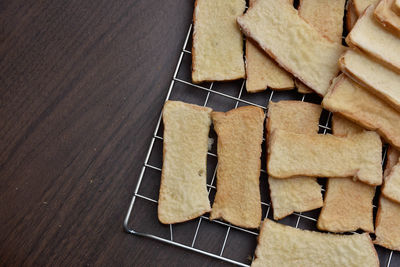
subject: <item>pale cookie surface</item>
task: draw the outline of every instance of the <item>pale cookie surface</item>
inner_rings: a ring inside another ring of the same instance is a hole
[[[380,196],[379,206],[376,219],[376,228],[375,232],[376,238],[374,241],[374,243],[389,249],[400,251],[400,204],[391,201],[382,196]]]
[[[304,19],[319,30],[322,34],[332,41],[342,44],[343,22],[345,4],[346,0],[300,0],[299,11],[299,15]]]
[[[332,129],[333,133],[335,136],[344,137],[351,135],[362,133],[364,130],[363,128],[357,125],[341,116],[337,114],[334,114],[332,120]]]
[[[400,225],[400,204],[394,202],[388,199],[387,199],[381,194],[378,208],[376,220],[376,228],[375,232],[376,236],[374,243],[387,248],[400,251],[400,228],[397,226]],[[386,182],[387,177],[391,173],[392,169],[399,161],[400,155],[399,151],[390,146],[387,151],[387,159],[385,168],[384,181]]]
[[[208,137],[211,120],[211,109],[176,101],[167,101],[163,110],[164,133],[163,142],[163,162],[160,191],[158,205],[158,217],[161,223],[168,224],[183,222],[195,218],[211,210],[206,185],[206,162],[208,147]]]
[[[297,101],[281,101],[276,103],[272,102],[269,102],[268,111],[267,129],[269,134],[276,129],[281,129],[294,132],[308,134],[317,134],[319,129],[319,120],[322,110],[320,105],[305,102]]]
[[[278,266],[351,266],[379,266],[379,262],[376,251],[368,234],[338,235],[298,229],[280,224],[267,219],[265,219],[262,225],[252,267],[265,266],[269,266],[273,267]]]
[[[238,22],[246,36],[251,38],[258,43],[261,48],[273,58],[284,68],[309,87],[321,95],[325,95],[329,87],[331,80],[336,76],[339,71],[337,61],[343,51],[343,47],[336,43],[331,42],[326,38],[312,26],[299,16],[294,7],[285,1],[267,0],[259,0],[242,16],[238,17]]]
[[[395,0],[382,0],[377,6],[374,12],[374,14],[377,20],[383,25],[388,28],[395,34],[399,37],[400,37],[400,16],[395,13],[390,7],[394,4]]]
[[[263,130],[264,114],[263,110],[257,107],[245,106],[224,113],[220,112],[213,112],[212,116],[215,130],[218,136],[218,144],[217,148],[218,156],[217,179],[217,190],[210,217],[211,220],[221,218],[235,225],[247,228],[258,228],[261,221],[261,204],[259,184],[261,163],[261,147],[263,136]]]
[[[294,84],[292,75],[283,69],[271,58],[260,48],[250,40],[246,40],[246,90],[249,92],[257,92],[264,91],[268,87],[275,90],[286,90],[294,88]],[[250,0],[250,5],[251,7],[256,0]],[[291,0],[290,2],[292,5],[293,3]],[[278,0],[281,1],[287,1],[285,0]]]
[[[322,200],[321,188],[315,178],[307,177],[301,177],[285,179],[278,179],[271,176],[268,179],[274,219],[278,220],[295,212],[302,212],[312,210],[321,207],[323,203]],[[309,134],[318,134],[318,128],[319,120],[322,109],[320,105],[313,104],[299,101],[281,101],[277,103],[270,102],[268,112],[267,129],[268,135],[274,129],[284,129],[295,132]]]
[[[373,217],[373,200],[375,193],[375,187],[362,183],[358,181],[354,181],[350,178],[329,178],[327,182],[323,208],[322,209],[317,224],[318,229],[333,232],[345,232],[354,231],[361,229],[367,232],[374,232]],[[348,120],[334,114],[332,121],[332,126],[333,134],[337,136],[345,136],[359,134],[364,130]]]
[[[381,155],[382,147],[380,138],[375,132],[365,132],[357,135],[342,138],[330,135],[312,135],[298,134],[275,129],[269,139],[268,160],[267,166],[268,174],[277,178],[288,178],[301,175],[316,177],[335,177],[339,178],[346,177],[353,177],[365,183],[372,185],[380,185],[382,181]]]
[[[372,201],[375,194],[375,187],[356,181],[354,181],[350,178],[329,178],[327,183],[324,204],[317,222],[318,229],[333,232],[345,232],[354,231],[361,229],[367,232],[374,232],[373,219],[373,206]]]
[[[366,8],[372,4],[375,4],[379,2],[379,0],[353,0],[353,5],[354,3],[355,10],[358,16],[359,16],[364,12]]]
[[[250,40],[246,40],[246,90],[249,92],[258,92],[266,90],[268,87],[275,90],[289,90],[294,88],[294,84],[292,75],[282,68],[270,57],[261,49]]]
[[[364,51],[387,66],[388,67],[400,73],[400,38],[386,29],[378,22],[374,16],[374,6],[370,6],[358,20],[352,30],[347,37],[346,41],[350,46],[357,47]]]
[[[273,216],[275,220],[279,220],[295,212],[304,212],[316,209],[322,207],[323,203],[322,199],[321,188],[316,179],[311,177],[300,177],[284,179],[274,178],[271,175],[268,179],[270,194],[273,210]]]
[[[343,23],[345,0],[301,0],[299,6],[299,15],[308,22],[315,27],[326,37],[332,41],[340,43],[342,42]],[[313,93],[313,91],[301,82],[296,79],[295,84],[299,93],[307,94],[309,93]]]
[[[379,134],[388,142],[398,148],[400,148],[400,113],[385,102],[345,76],[342,73],[333,83],[328,93],[324,98],[322,103],[323,107],[333,112],[337,112],[348,119],[370,130],[376,131]]]
[[[400,89],[400,76],[399,74],[369,58],[364,54],[358,53],[352,50],[347,50],[338,62],[343,72],[356,81],[363,85],[373,93],[383,99],[400,112]]]
[[[390,172],[385,178],[384,186],[382,187],[381,191],[384,196],[392,201],[397,202],[400,206],[400,162],[398,162],[391,170]]]
[[[245,7],[245,0],[196,0],[194,14],[194,25],[192,55],[192,82],[197,83],[205,81],[219,81],[240,79],[245,77],[245,70],[243,56],[243,38],[239,28],[236,22],[236,18],[244,13]]]

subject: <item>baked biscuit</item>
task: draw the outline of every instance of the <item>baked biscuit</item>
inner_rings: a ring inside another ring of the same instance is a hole
[[[182,222],[195,218],[211,210],[206,185],[206,165],[208,146],[208,137],[211,120],[211,113],[212,109],[208,108],[176,101],[167,101],[164,106],[163,113],[164,130],[163,145],[163,162],[161,178],[161,182],[158,205],[158,217],[160,221],[165,224],[170,224]]]
[[[246,2],[243,0],[196,0],[193,18],[194,24],[193,35],[192,58],[192,81],[195,83],[200,83],[204,81],[223,81],[240,79],[245,77],[245,70],[243,56],[243,38],[239,28],[236,22],[236,18],[244,13]]]
[[[210,217],[211,220],[221,218],[235,225],[246,228],[258,228],[261,221],[261,204],[259,183],[261,163],[261,146],[263,139],[263,131],[264,113],[261,108],[250,106],[245,106],[226,112],[213,112],[212,117],[215,130],[218,136],[218,144],[217,148],[218,156],[217,179],[217,190]]]
[[[337,266],[379,266],[379,260],[376,251],[368,234],[340,235],[303,230],[280,224],[267,219],[265,219],[262,225],[255,254],[255,259],[252,264],[251,267],[266,266],[324,266],[328,267]]]
[[[382,175],[381,158],[382,146],[380,137],[375,132],[364,132],[355,136],[343,137],[338,137],[330,135],[312,135],[298,134],[277,129],[272,132],[269,139],[268,158],[267,166],[268,174],[277,178],[288,178],[296,176],[330,177],[352,177],[365,183],[372,185],[380,185],[382,182]]]

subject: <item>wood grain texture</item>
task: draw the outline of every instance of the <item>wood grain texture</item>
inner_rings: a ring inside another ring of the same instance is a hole
[[[193,5],[191,1],[118,0],[114,1],[45,1],[4,0],[0,2],[0,236],[0,262],[6,266],[23,265],[81,266],[86,265],[113,266],[155,266],[161,263],[174,266],[191,264],[209,266],[223,263],[194,253],[123,233],[122,222],[148,148],[152,132],[156,124],[181,47],[191,20]]]

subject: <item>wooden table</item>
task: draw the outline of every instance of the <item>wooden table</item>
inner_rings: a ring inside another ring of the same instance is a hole
[[[123,233],[122,223],[142,165],[174,68],[192,16],[193,2],[185,0],[165,1],[143,0],[47,1],[2,0],[0,4],[0,176],[0,265],[105,266],[154,266],[159,265],[182,266],[188,265],[199,266],[227,265],[219,261],[154,241]]]
[[[175,67],[191,21],[194,1],[183,0],[167,1],[143,0],[54,1],[44,0],[29,1],[17,0],[1,0],[0,5],[0,266],[229,266],[227,263],[156,241],[127,234],[123,229],[122,224],[138,179]],[[244,240],[232,229],[230,236],[239,240],[230,244],[230,255],[239,254],[251,258],[255,245],[255,236]],[[207,232],[201,239],[202,244],[219,250],[226,232]],[[208,100],[208,105],[218,110],[228,110],[234,107],[236,101],[224,102],[214,94]],[[237,96],[242,81],[217,85],[218,91]],[[271,91],[246,96],[250,100],[264,106]],[[390,257],[389,251],[376,246],[383,266]],[[183,75],[190,80],[190,57],[188,53]],[[182,98],[189,100],[201,91],[185,90]],[[316,222],[301,220],[302,228],[314,230]],[[135,213],[135,219],[146,224],[150,221],[140,213]],[[396,252],[391,259],[393,266],[397,266],[400,254]],[[275,93],[275,101],[287,98],[285,94]],[[267,189],[265,173],[261,181],[261,188]],[[297,221],[298,217],[288,218],[286,224]],[[318,217],[318,211],[311,211],[313,219]],[[158,187],[154,186],[148,190],[157,193]],[[270,194],[263,192],[261,198],[268,198]],[[198,222],[185,223],[189,228]],[[161,163],[161,152],[157,160]]]

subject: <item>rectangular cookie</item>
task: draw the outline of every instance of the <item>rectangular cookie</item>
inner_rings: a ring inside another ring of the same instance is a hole
[[[373,5],[375,5],[380,0],[353,0],[354,7],[356,12],[358,16],[361,16],[363,12],[364,12],[366,8],[372,4]]]
[[[400,251],[400,228],[397,226],[400,225],[400,204],[393,202],[385,197],[381,194],[379,201],[379,203],[376,220],[375,224],[376,228],[375,232],[376,238],[374,241],[375,244],[385,247],[389,249],[396,250]],[[386,182],[386,179],[391,172],[393,167],[399,162],[400,155],[399,151],[390,146],[387,151],[387,158],[384,175],[384,179]]]
[[[400,89],[400,75],[392,70],[374,61],[364,54],[356,52],[352,50],[347,50],[339,60],[340,69],[351,78],[367,88],[374,94],[385,100],[389,104],[399,111],[400,111]]]
[[[260,92],[266,90],[268,87],[274,90],[289,90],[294,88],[294,84],[292,75],[282,68],[270,57],[251,40],[247,39],[246,42],[246,90],[251,93]]]
[[[379,205],[377,213],[375,226],[376,226],[375,232],[376,238],[373,242],[376,244],[392,250],[400,251],[400,204],[391,201],[381,195],[379,201]]]
[[[339,113],[343,116],[367,129],[375,131],[383,137],[387,142],[400,149],[400,113],[385,102],[351,80],[342,73],[337,79],[335,79],[330,89],[324,98],[322,104],[325,109]]]
[[[246,88],[247,92],[258,92],[266,90],[268,87],[275,90],[288,90],[294,88],[294,84],[292,75],[283,69],[256,44],[252,40],[246,39]],[[250,0],[250,7],[251,7],[256,0]],[[289,1],[293,5],[293,0]],[[286,0],[278,0],[281,1],[288,1]]]
[[[342,40],[343,26],[343,18],[344,14],[345,0],[301,0],[299,4],[298,12],[301,17],[315,27],[326,37],[332,41],[341,44]],[[309,93],[313,93],[313,90],[312,90],[302,83],[296,79],[295,84],[299,93],[307,94]]]
[[[208,137],[211,120],[211,113],[212,109],[195,105],[185,103],[178,101],[167,101],[164,106],[163,113],[164,132],[163,143],[163,162],[161,178],[161,182],[158,205],[158,217],[160,222],[166,224],[170,224],[182,222],[195,218],[211,210],[206,185],[206,164],[208,148]]]
[[[217,148],[218,156],[217,179],[217,190],[210,217],[211,220],[221,218],[235,225],[246,228],[258,228],[261,221],[261,204],[259,184],[261,163],[261,146],[263,139],[263,131],[264,113],[261,108],[250,106],[246,106],[231,110],[225,113],[221,112],[213,112],[212,117],[215,130],[218,136],[218,144]]]
[[[380,185],[382,182],[382,175],[381,158],[382,146],[380,137],[375,132],[364,132],[356,136],[342,137],[338,137],[330,135],[309,135],[293,133],[277,129],[271,133],[269,140],[267,170],[268,168],[268,174],[277,178],[288,178],[301,175],[306,176],[331,178],[332,177],[352,177],[365,183],[372,185]]]
[[[300,16],[305,20],[315,27],[326,37],[332,41],[341,44],[342,42],[343,25],[343,21],[345,5],[346,0],[300,0],[298,11]]]
[[[397,202],[400,206],[400,161],[398,161],[391,169],[390,173],[385,177],[385,181],[383,186],[381,189],[382,194],[387,198],[394,202]]]
[[[266,266],[336,266],[340,267],[345,266],[379,266],[379,260],[377,254],[370,237],[368,234],[339,235],[299,229],[277,223],[271,220],[265,219],[262,225],[255,254],[255,259],[252,263],[251,267]]]
[[[244,34],[255,41],[266,53],[278,62],[278,64],[320,95],[324,95],[328,89],[331,81],[339,72],[337,61],[343,51],[343,47],[339,44],[330,41],[326,38],[312,26],[299,16],[297,12],[292,5],[285,1],[267,0],[259,0],[251,7],[247,11],[244,15],[236,18]]]
[[[289,101],[269,102],[268,109],[268,117],[266,127],[269,136],[275,129],[285,129],[292,132],[308,134],[317,134],[319,129],[319,120],[322,110],[320,105],[299,101],[287,100]]]
[[[245,77],[245,70],[243,56],[243,38],[235,19],[244,13],[246,2],[243,0],[196,0],[193,18],[194,24],[192,54],[192,81],[195,83],[200,83],[204,81],[223,81],[240,79]]]
[[[319,216],[317,224],[318,229],[333,232],[345,232],[354,231],[361,229],[367,232],[374,232],[373,217],[373,200],[375,193],[375,187],[362,183],[358,181],[354,181],[350,178],[329,178],[327,182],[323,207]],[[334,115],[332,119],[332,125],[333,135],[340,136],[357,135],[365,130],[351,122],[338,115]]]
[[[377,6],[375,9],[374,14],[375,18],[385,27],[386,27],[399,37],[400,37],[400,16],[395,13],[391,8],[391,7],[395,1],[396,0],[382,0]]]
[[[271,201],[273,209],[273,216],[275,220],[281,219],[295,212],[303,212],[319,208],[323,205],[321,188],[315,178],[307,177],[300,177],[285,179],[278,179],[271,176],[268,179]],[[266,127],[267,135],[275,129],[284,129],[295,132],[309,134],[318,134],[319,126],[318,128],[319,120],[322,109],[320,105],[298,101],[281,101],[277,103],[270,102],[268,108],[268,117]]]
[[[333,135],[340,137],[346,137],[350,135],[361,134],[364,130],[365,129],[361,127],[346,119],[338,114],[334,114],[332,117],[332,129]]]
[[[386,29],[378,22],[374,16],[374,6],[369,6],[358,20],[346,39],[346,43],[350,46],[359,48],[369,55],[373,57],[389,68],[399,73],[400,73],[400,38]]]

